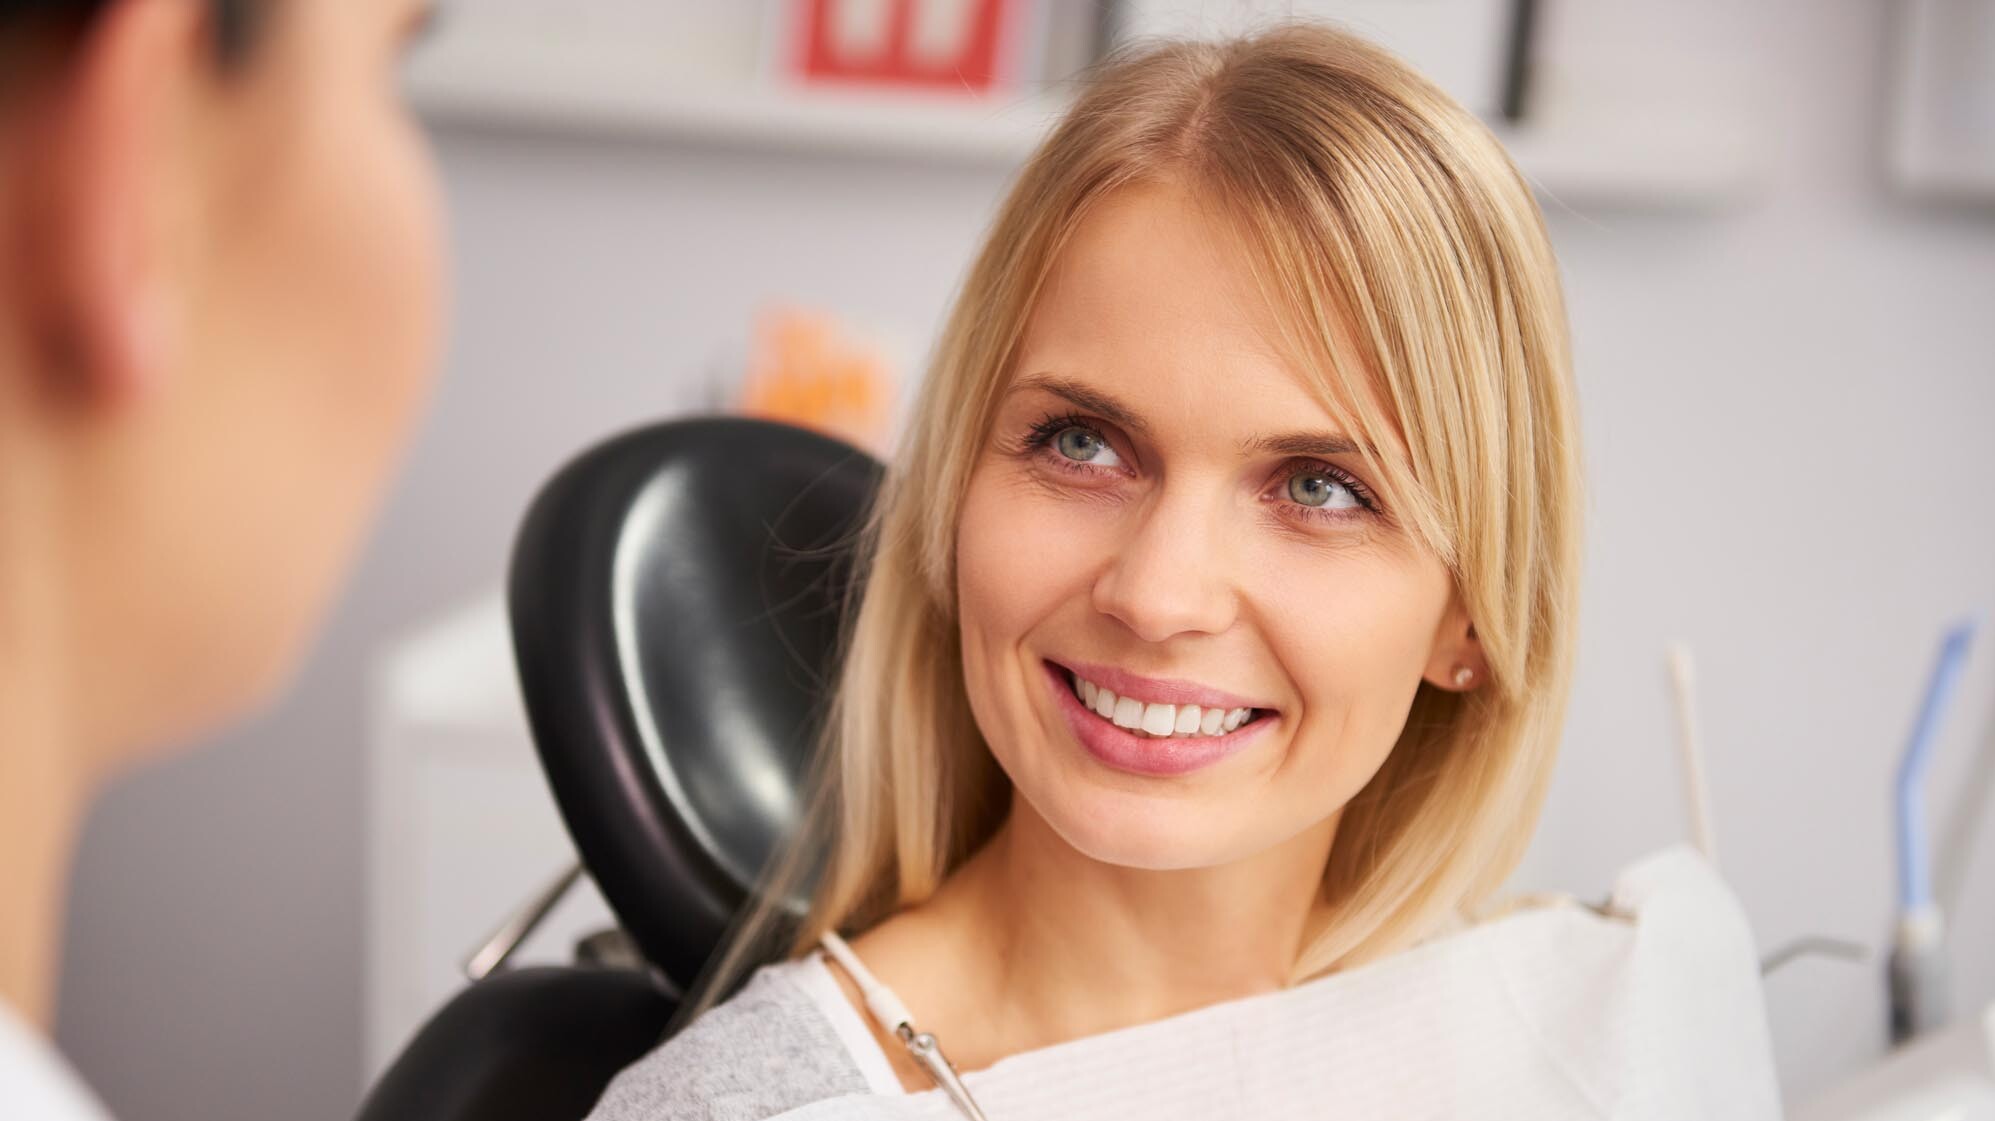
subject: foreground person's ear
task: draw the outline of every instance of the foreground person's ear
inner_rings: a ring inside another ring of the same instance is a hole
[[[200,153],[192,127],[192,97],[208,63],[203,10],[194,0],[114,0],[86,27],[71,59],[37,94],[21,170],[25,253],[16,260],[36,363],[61,381],[54,389],[96,407],[117,405],[156,390],[173,364],[184,305],[185,222],[196,216],[190,173]]]

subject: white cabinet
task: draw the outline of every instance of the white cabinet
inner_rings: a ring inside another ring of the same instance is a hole
[[[520,701],[502,600],[496,592],[444,618],[418,626],[375,658],[369,685],[367,920],[362,1054],[369,1085],[430,1015],[465,984],[461,964],[506,918],[576,859],[533,750]],[[615,924],[606,905],[586,877],[512,960],[517,964],[570,961],[577,937]]]

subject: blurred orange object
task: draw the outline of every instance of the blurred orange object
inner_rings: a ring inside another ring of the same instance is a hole
[[[817,429],[882,455],[887,445],[896,376],[885,350],[863,338],[829,314],[782,307],[765,312],[758,318],[739,404],[741,413]]]

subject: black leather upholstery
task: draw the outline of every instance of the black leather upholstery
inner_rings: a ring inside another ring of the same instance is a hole
[[[611,1077],[650,1050],[661,1038],[675,1006],[641,972],[574,968],[533,968],[499,973],[462,991],[427,1023],[370,1092],[356,1118],[365,1121],[578,1121],[588,1112]]]
[[[687,992],[744,904],[763,865],[797,824],[805,800],[801,785],[826,701],[845,589],[853,576],[853,539],[880,478],[880,464],[848,445],[798,428],[737,417],[661,423],[614,438],[581,455],[546,484],[529,511],[515,543],[508,593],[516,660],[532,733],[557,803],[590,875],[658,974]],[[429,1022],[370,1093],[359,1121],[573,1121],[586,1113],[612,1075],[660,1042],[676,1005],[645,972],[592,968],[543,968],[500,974],[463,991]]]
[[[851,446],[801,428],[744,418],[704,418],[655,425],[611,440],[576,459],[544,487],[524,522],[515,547],[508,594],[519,674],[533,734],[562,815],[591,875],[646,957],[684,992],[689,990],[779,842],[796,826],[804,803],[800,783],[821,718],[857,528],[880,478],[880,464]]]

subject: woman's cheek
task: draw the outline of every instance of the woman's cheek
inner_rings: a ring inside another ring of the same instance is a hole
[[[1312,736],[1336,749],[1310,764],[1349,773],[1361,786],[1398,741],[1423,672],[1446,593],[1424,570],[1352,556],[1317,574],[1315,595],[1298,600],[1293,610],[1278,617],[1270,639],[1291,663],[1308,669],[1297,674],[1305,712],[1319,719]]]
[[[1033,477],[1030,465],[994,464],[985,466],[972,480],[959,528],[958,561],[966,614],[974,610],[991,632],[1016,638],[1055,610],[1074,589],[1086,591],[1081,579],[1093,567],[1090,558],[1099,552],[1104,523],[1099,510]]]

